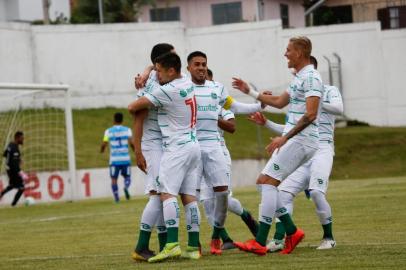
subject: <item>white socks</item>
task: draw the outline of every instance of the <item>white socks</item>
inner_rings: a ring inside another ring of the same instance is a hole
[[[214,214],[215,200],[213,197],[212,199],[208,199],[203,201],[203,205],[204,207],[206,217],[210,226],[214,226]]]
[[[278,195],[278,190],[276,186],[265,184],[261,184],[261,207],[260,211],[259,221],[269,225],[273,224],[272,223],[272,218],[274,217],[277,205]]]
[[[230,196],[228,196],[228,210],[233,213],[239,216],[241,216],[243,212],[243,208],[239,200],[236,199]]]
[[[227,214],[228,202],[228,196],[229,192],[227,191],[223,191],[221,192],[215,192],[215,198],[214,219],[214,226],[218,228],[223,228],[224,226]]]
[[[200,222],[201,217],[197,202],[195,201],[184,206],[186,220],[187,230],[189,232],[199,232]]]
[[[162,205],[160,199],[159,195],[150,195],[147,203],[143,211],[141,218],[141,222],[140,229],[142,230],[151,232],[152,228],[154,227],[157,222],[157,221],[161,214]]]
[[[318,190],[310,190],[310,195],[315,204],[316,208],[316,212],[319,218],[321,224],[324,225],[331,223],[331,219],[332,215],[331,208],[329,204],[326,199],[325,194]]]
[[[180,217],[179,210],[179,206],[176,198],[175,197],[167,199],[163,203],[163,213],[165,224],[167,228],[178,228],[179,226],[179,215]]]

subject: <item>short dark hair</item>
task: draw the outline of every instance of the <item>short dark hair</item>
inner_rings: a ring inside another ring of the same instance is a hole
[[[213,76],[213,72],[209,69],[207,69],[207,75],[212,78]]]
[[[151,60],[154,65],[155,63],[156,58],[164,54],[168,53],[172,50],[174,49],[173,45],[166,43],[158,43],[160,44],[156,44],[152,49],[151,54]]]
[[[120,112],[118,112],[114,114],[114,121],[117,123],[122,123],[123,121],[123,114]]]
[[[164,69],[174,68],[177,73],[180,73],[181,69],[181,61],[179,56],[175,53],[170,52],[156,58],[156,63],[160,64]]]
[[[16,139],[23,136],[24,135],[22,131],[17,131],[14,135],[14,139]]]
[[[315,57],[311,55],[310,58],[311,65],[312,63],[314,67],[316,70],[318,66],[318,62],[316,58],[317,57]]]
[[[189,63],[194,57],[202,57],[206,59],[207,61],[207,57],[206,54],[200,51],[195,51],[191,53],[190,53],[187,58],[187,62]]]

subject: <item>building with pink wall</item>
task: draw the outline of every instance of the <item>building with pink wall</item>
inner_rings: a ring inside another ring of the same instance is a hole
[[[302,0],[168,0],[157,0],[156,7],[146,6],[142,9],[139,19],[140,22],[162,21],[180,21],[184,23],[186,27],[191,28],[222,24],[242,22],[246,22],[281,19],[284,28],[305,27],[304,8],[302,4]]]

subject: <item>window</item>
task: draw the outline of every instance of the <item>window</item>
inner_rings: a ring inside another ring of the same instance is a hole
[[[280,17],[282,21],[282,27],[285,28],[289,28],[289,6],[286,4],[280,4]]]
[[[242,20],[242,9],[241,2],[230,2],[232,3],[213,4],[211,5],[212,13],[212,19],[213,25],[225,24],[230,23],[234,23],[241,22]]]
[[[150,20],[154,22],[165,21],[180,21],[180,8],[178,7],[169,7],[165,8],[159,8],[151,9],[150,12]]]
[[[389,8],[389,12],[390,26],[391,29],[398,28],[399,28],[399,10],[396,6],[395,8]]]

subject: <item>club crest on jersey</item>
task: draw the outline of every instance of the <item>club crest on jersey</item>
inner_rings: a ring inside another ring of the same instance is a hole
[[[180,96],[182,97],[186,97],[187,96],[187,92],[184,90],[180,90]]]
[[[211,98],[213,99],[217,99],[217,94],[213,92],[211,94]]]

